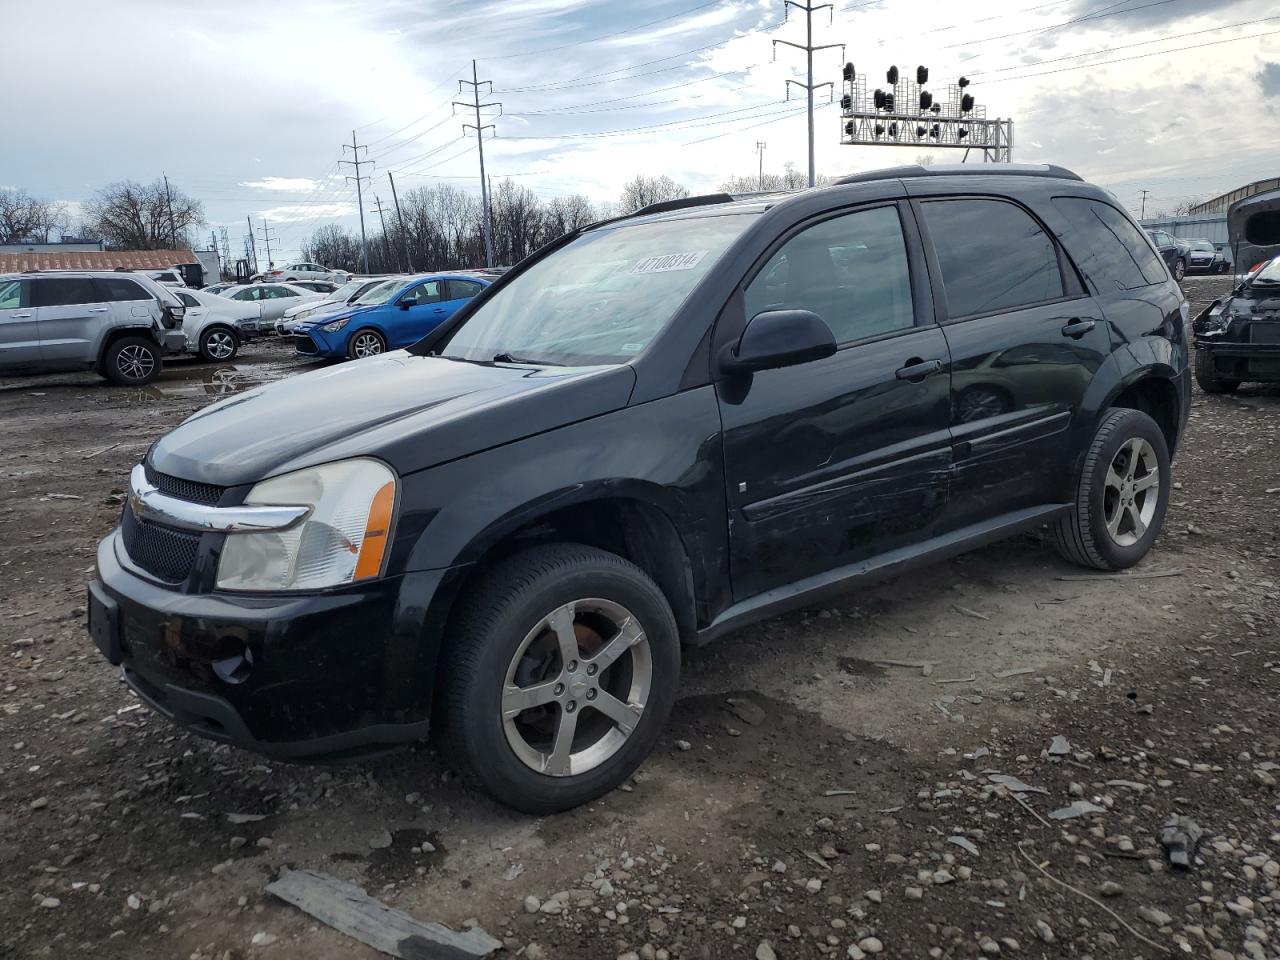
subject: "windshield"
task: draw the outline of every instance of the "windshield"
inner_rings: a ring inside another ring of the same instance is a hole
[[[360,305],[379,305],[385,303],[407,283],[403,278],[394,278],[374,287],[353,303]]]
[[[1250,282],[1254,284],[1263,285],[1280,285],[1280,257],[1276,257],[1262,267],[1252,278]]]
[[[1213,252],[1214,249],[1213,244],[1205,240],[1192,240],[1194,241],[1189,241],[1190,249],[1198,251]]]
[[[624,223],[586,233],[539,261],[483,303],[438,349],[442,356],[475,361],[495,360],[577,366],[626,362],[644,350],[733,241],[750,225],[755,214],[733,214],[647,223]]]

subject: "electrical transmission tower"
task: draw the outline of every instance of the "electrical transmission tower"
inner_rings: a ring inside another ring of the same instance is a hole
[[[362,197],[362,181],[370,178],[360,175],[360,166],[365,165],[372,166],[373,161],[360,159],[360,151],[364,150],[367,158],[367,146],[357,144],[355,131],[352,130],[352,144],[343,144],[344,158],[346,148],[352,149],[353,160],[339,160],[340,164],[352,165],[355,172],[354,176],[347,176],[346,180],[354,180],[356,184],[361,232],[361,237],[363,272],[367,275],[369,271],[368,251]]]
[[[224,226],[219,228],[221,251],[224,262],[230,263],[230,252],[228,229]]]
[[[485,170],[483,144],[483,133],[485,129],[493,130],[496,136],[496,126],[492,124],[482,124],[481,110],[496,107],[501,115],[502,104],[497,102],[480,103],[480,86],[488,86],[488,95],[492,95],[492,81],[478,81],[476,60],[473,60],[473,81],[459,80],[459,93],[465,92],[465,87],[470,87],[473,94],[473,102],[453,101],[455,113],[458,107],[474,109],[476,123],[463,125],[464,134],[469,129],[475,129],[479,151],[480,177],[483,213],[483,230],[486,260],[486,266],[494,267],[491,214],[488,184]]]
[[[844,58],[844,44],[813,45],[812,17],[814,13],[823,9],[834,10],[833,3],[814,4],[797,0],[784,0],[784,11],[788,12],[791,6],[806,12],[806,43],[802,45],[784,40],[773,39],[774,56],[776,57],[776,46],[780,43],[806,52],[807,62],[807,83],[801,83],[790,78],[786,82],[787,95],[789,100],[792,83],[800,87],[807,92],[808,148],[808,185],[812,188],[816,182],[815,145],[814,91],[822,87],[830,87],[834,98],[834,83],[830,81],[814,85],[813,56],[814,52],[839,47],[842,52],[840,58]]]
[[[256,235],[251,220],[251,216],[247,215],[246,219],[248,227],[247,242],[247,253],[252,254],[249,258],[254,273],[258,273],[258,264],[256,254]]]
[[[389,267],[392,259],[390,243],[387,232],[384,214],[385,210],[381,203],[377,194],[375,192],[375,206],[380,218],[381,227],[384,244],[384,253]],[[395,269],[399,270],[399,264],[397,261]]]
[[[273,236],[272,231],[268,224],[267,220],[263,217],[263,226],[258,229],[265,246],[268,263],[268,268],[272,268],[274,265],[271,253],[271,242],[278,239],[278,235]]]

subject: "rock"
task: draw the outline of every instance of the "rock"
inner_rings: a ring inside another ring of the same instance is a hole
[[[787,865],[781,860],[776,860],[772,867],[772,872],[779,874],[785,874],[787,871]]]
[[[392,845],[393,839],[389,831],[385,829],[370,837],[367,842],[369,847],[374,850],[387,849]]]
[[[45,896],[40,900],[39,904],[40,908],[51,909],[59,907],[61,904],[60,900],[54,897]]]
[[[137,910],[141,908],[142,902],[140,896],[136,894],[130,894],[125,901],[130,910]]]
[[[865,892],[864,897],[869,901],[876,904],[881,904],[883,899],[881,891],[877,889],[873,889]]]
[[[757,726],[763,723],[767,716],[764,710],[752,700],[740,698],[729,699],[730,708],[733,713],[746,724]]]
[[[952,874],[945,870],[940,869],[934,872],[931,877],[932,881],[935,885],[942,885],[954,882],[955,878]]]
[[[919,887],[906,887],[904,891],[904,896],[909,900],[920,901],[923,897],[923,889]]]
[[[1056,820],[1074,819],[1088,814],[1105,813],[1107,809],[1086,800],[1078,800],[1066,807],[1055,810],[1049,812],[1049,818]]]
[[[740,930],[745,928],[747,921],[745,916],[738,915],[731,922],[732,929]]]
[[[1144,920],[1158,927],[1162,927],[1170,925],[1173,918],[1168,914],[1153,907],[1143,906],[1138,908],[1138,915]]]
[[[636,951],[626,951],[618,955],[617,960],[640,960],[639,955]]]
[[[247,841],[246,837],[234,836],[230,838],[228,845],[230,850],[234,851],[243,847],[246,845]]]
[[[686,752],[692,750],[692,744],[686,740],[680,739],[675,741],[675,745],[678,750],[682,752]]]
[[[1101,896],[1106,897],[1117,897],[1123,894],[1123,888],[1117,883],[1113,881],[1106,881],[1099,886],[1098,891]]]
[[[770,942],[766,940],[760,942],[755,952],[756,960],[776,960],[776,954]]]
[[[882,942],[874,936],[870,936],[858,941],[858,947],[867,954],[880,954],[884,949]]]
[[[257,947],[266,947],[276,942],[278,938],[275,935],[264,932],[256,932],[251,939],[251,945]]]
[[[47,807],[49,802],[46,797],[40,797],[30,802],[29,807],[30,810],[35,811],[43,809]]]
[[[999,956],[1003,953],[1001,947],[996,941],[989,937],[983,937],[980,941],[979,946],[980,952],[986,956]]]
[[[523,901],[523,907],[526,913],[531,914],[537,914],[541,906],[541,902],[535,895],[527,895]]]
[[[1042,920],[1037,920],[1035,925],[1038,938],[1045,943],[1052,944],[1056,940],[1054,932],[1048,923]]]
[[[816,893],[820,891],[822,887],[822,881],[817,878],[812,878],[806,881],[805,888],[809,893]]]
[[[850,944],[847,951],[846,956],[850,960],[865,960],[866,954],[855,944]]]
[[[1065,756],[1071,754],[1071,746],[1064,736],[1058,735],[1053,737],[1047,752],[1051,756]]]
[[[544,949],[540,944],[533,942],[526,947],[524,954],[525,960],[546,960],[546,953]]]

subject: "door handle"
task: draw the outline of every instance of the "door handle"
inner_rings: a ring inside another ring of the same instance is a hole
[[[912,382],[920,382],[929,376],[942,372],[944,364],[941,360],[935,359],[926,361],[919,358],[910,358],[906,365],[898,369],[895,374],[897,379]]]
[[[1089,320],[1082,320],[1075,318],[1068,322],[1061,330],[1062,335],[1074,339],[1079,339],[1096,327],[1096,321],[1091,319]]]
[[[91,313],[104,313],[109,312],[110,308],[106,307],[101,307],[97,308],[91,308],[86,312]]]
[[[433,313],[437,314],[441,314],[445,312],[443,308],[434,308]]]
[[[12,315],[14,319],[24,319],[31,318],[34,314],[27,312],[22,313],[17,313]]]

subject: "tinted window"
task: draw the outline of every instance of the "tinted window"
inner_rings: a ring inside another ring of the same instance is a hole
[[[100,301],[113,302],[139,301],[152,299],[152,295],[134,280],[123,277],[112,277],[108,278],[97,278],[93,281],[98,291],[97,296]]]
[[[949,316],[953,318],[1000,311],[1057,299],[1064,293],[1054,244],[1032,217],[1012,203],[983,199],[958,199],[923,203],[926,222],[938,259],[944,283]]]
[[[40,278],[33,281],[33,306],[51,306],[84,304],[101,302],[90,278]]]
[[[11,280],[7,281],[0,281],[0,310],[15,309],[23,306],[23,295],[26,282],[22,280]]]
[[[399,304],[420,305],[439,302],[442,300],[441,281],[429,281],[419,285],[405,293],[399,300]]]
[[[767,310],[802,309],[811,311],[826,321],[840,344],[912,326],[914,321],[907,255],[898,212],[895,207],[883,207],[834,218],[808,228],[786,242],[749,284],[744,294],[747,318]]]
[[[1071,223],[1074,232],[1067,247],[1095,293],[1134,289],[1160,281],[1166,275],[1161,262],[1137,229],[1123,214],[1104,202],[1082,198],[1060,197],[1053,200],[1054,205]]]
[[[232,299],[244,301],[257,301],[262,299],[262,287],[251,287],[240,291],[232,295]]]
[[[189,307],[197,307],[201,306],[200,302],[191,295],[184,292],[177,292],[177,296],[183,304]]]
[[[448,299],[452,300],[459,299],[469,299],[478,295],[483,289],[483,285],[475,282],[462,280],[447,280]]]

